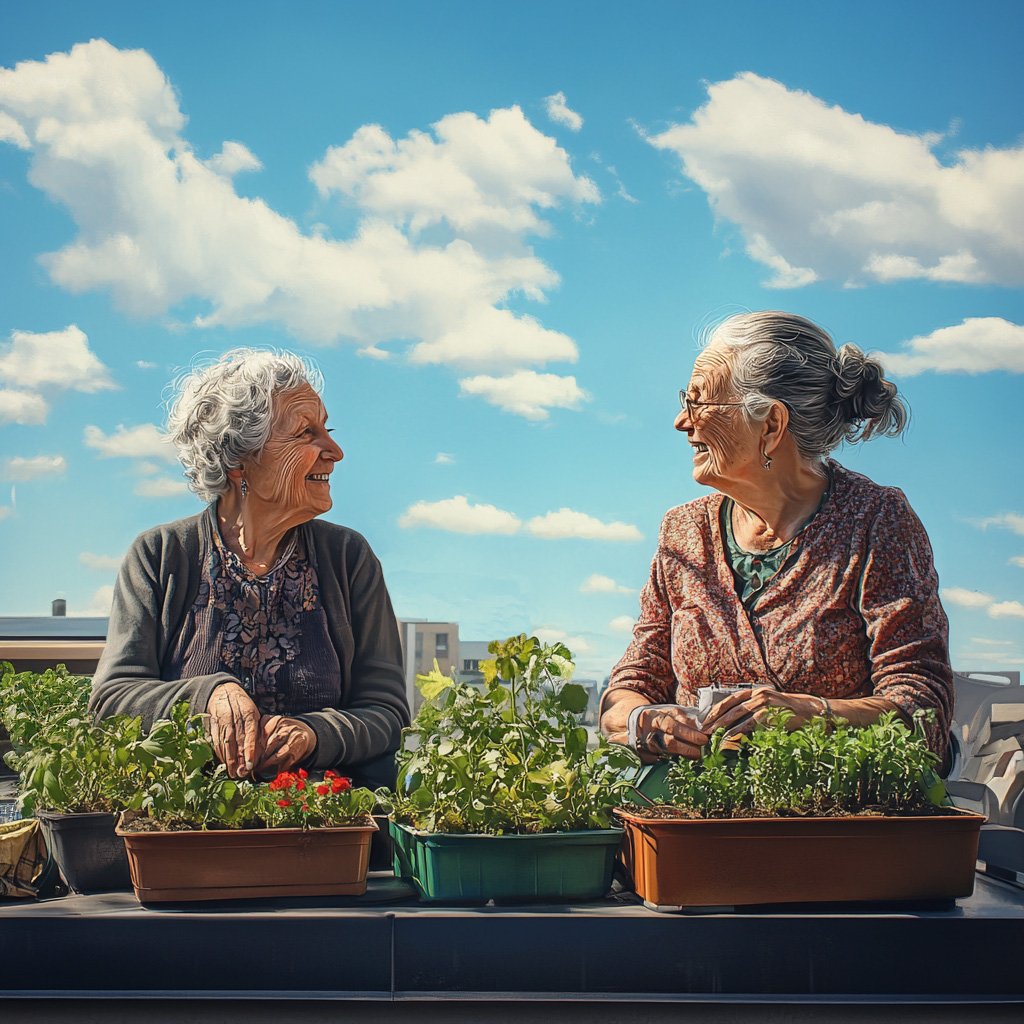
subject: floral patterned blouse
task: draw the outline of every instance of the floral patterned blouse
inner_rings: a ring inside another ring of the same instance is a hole
[[[938,582],[927,534],[900,489],[883,487],[830,461],[833,489],[811,522],[796,536],[780,569],[745,607],[738,594],[721,530],[720,512],[724,496],[716,492],[670,510],[664,518],[650,576],[641,593],[639,616],[630,645],[612,672],[609,688],[625,687],[645,695],[654,703],[696,704],[698,687],[772,685],[782,690],[839,698],[882,695],[908,715],[919,709],[934,709],[937,718],[929,730],[930,745],[941,756],[945,752],[952,715],[954,690],[948,652],[948,622],[938,598]]]
[[[226,672],[237,679],[263,714],[298,714],[323,709],[340,684],[340,664],[328,633],[325,614],[320,601],[316,573],[307,552],[303,532],[295,529],[281,556],[266,575],[251,574],[221,539],[212,508],[203,525],[203,572],[194,605],[172,653],[169,671],[172,679]]]

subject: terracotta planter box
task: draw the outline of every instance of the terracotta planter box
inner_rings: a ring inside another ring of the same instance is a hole
[[[143,903],[323,895],[362,895],[365,891],[371,839],[378,828],[374,825],[310,829],[213,830],[189,832],[127,832],[119,827],[116,833],[123,838],[136,897]]]
[[[950,814],[932,817],[756,818],[744,819],[646,819],[626,810],[616,811],[627,829],[621,856],[637,893],[652,909],[669,910],[702,907],[814,902],[934,900],[969,896],[972,892],[982,816],[950,809]]]

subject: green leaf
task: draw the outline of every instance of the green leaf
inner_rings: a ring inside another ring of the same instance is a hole
[[[589,700],[587,690],[581,685],[574,683],[567,683],[559,690],[557,698],[558,704],[564,709],[575,714],[579,714],[586,710]]]

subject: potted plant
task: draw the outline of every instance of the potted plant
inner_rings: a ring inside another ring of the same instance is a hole
[[[920,718],[910,730],[893,711],[882,715],[877,723],[859,729],[818,717],[794,732],[785,727],[791,712],[781,709],[734,750],[727,749],[721,732],[714,734],[701,761],[678,758],[666,773],[669,802],[617,811],[627,830],[622,857],[638,894],[648,906],[665,911],[693,907],[809,902],[950,899],[971,894],[982,817],[943,806],[944,788],[934,769],[937,759],[928,748]]]
[[[578,717],[588,704],[585,688],[570,681],[573,669],[570,652],[563,644],[542,645],[538,638],[521,635],[488,645],[495,659],[483,663],[484,685],[479,688],[445,677],[438,669],[417,679],[425,700],[412,726],[403,733],[396,797],[390,826],[395,847],[395,874],[412,879],[422,900],[503,900],[600,898],[608,889],[621,834],[612,813],[629,784],[627,768],[637,767],[633,752],[600,739],[594,748]]]
[[[191,716],[186,703],[174,707],[171,719],[156,723],[143,745],[153,760],[138,813],[124,815],[117,831],[127,850],[133,888],[140,902],[218,900],[274,896],[359,895],[365,892],[370,842],[377,827],[370,814],[378,797],[368,789],[353,788],[349,780],[329,771],[318,781],[302,770],[280,773],[273,781],[258,784],[230,779],[223,765],[213,763],[213,752],[197,716]]]
[[[19,774],[19,810],[40,819],[51,854],[72,890],[83,893],[130,888],[130,881],[124,848],[114,831],[117,812],[139,805],[148,757],[141,745],[143,738],[139,720],[122,716],[94,724],[87,710],[89,679],[70,674],[63,665],[39,674],[31,672],[15,673],[9,663],[4,663],[0,686],[0,718],[10,737],[12,748],[4,758]]]

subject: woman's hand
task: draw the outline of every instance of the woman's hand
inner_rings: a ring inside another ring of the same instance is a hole
[[[707,743],[709,736],[707,730],[700,726],[693,715],[681,707],[656,706],[639,712],[636,721],[636,744],[643,760],[645,754],[681,756],[697,760],[702,754],[701,748]]]
[[[239,778],[251,775],[257,763],[260,746],[260,711],[246,692],[238,683],[222,683],[213,690],[207,706],[212,744],[216,757],[224,764],[230,777]]]
[[[701,727],[709,734],[721,728],[725,729],[727,738],[750,733],[764,721],[768,709],[780,707],[790,709],[794,714],[787,722],[788,730],[795,730],[808,722],[811,718],[822,715],[826,708],[823,698],[809,694],[788,693],[767,686],[736,691],[715,705],[704,719]]]
[[[261,754],[256,765],[256,772],[265,776],[271,776],[299,765],[315,749],[317,741],[315,731],[303,721],[278,715],[263,717],[259,724]]]

